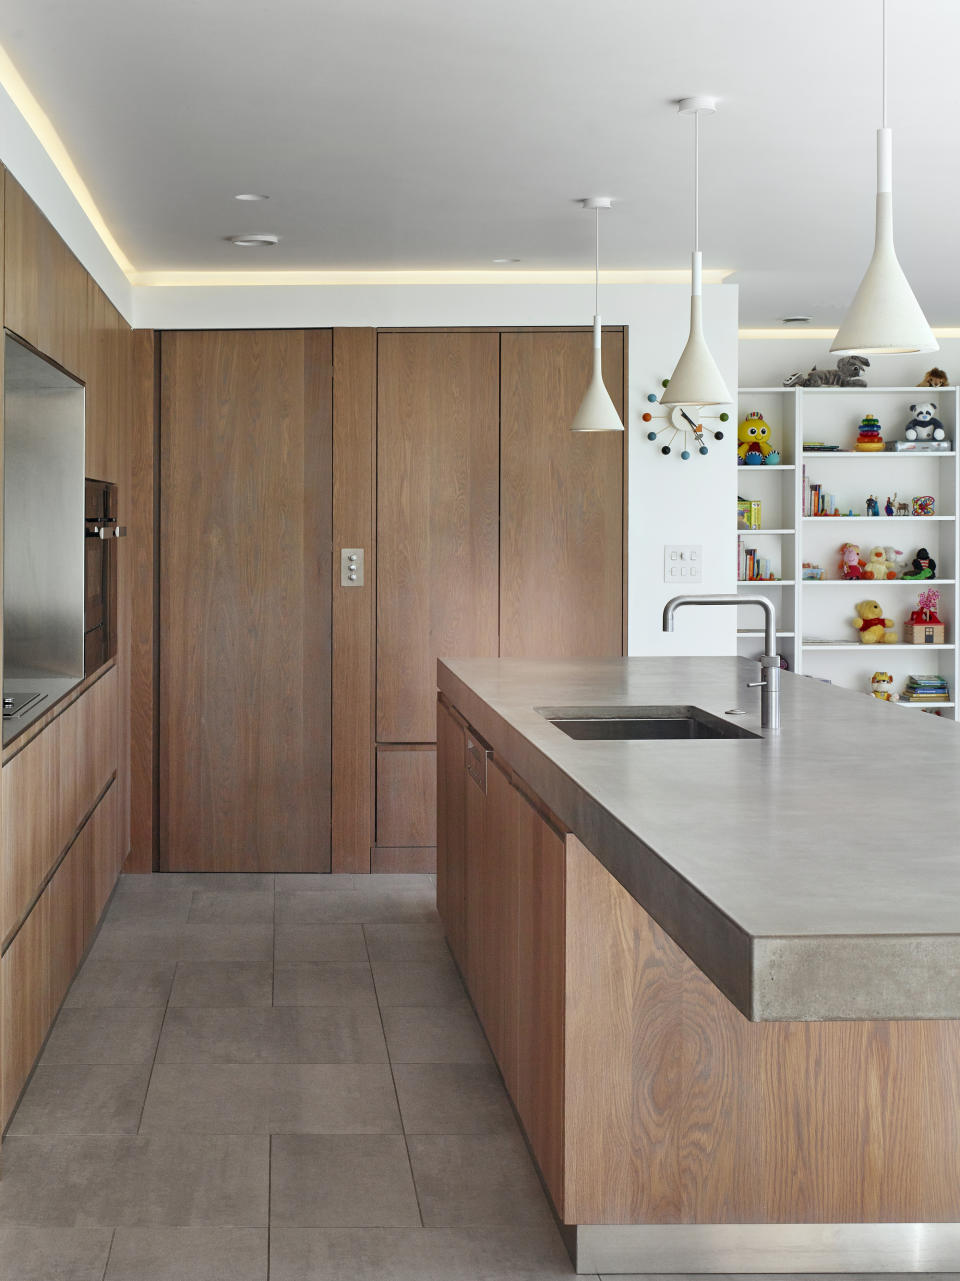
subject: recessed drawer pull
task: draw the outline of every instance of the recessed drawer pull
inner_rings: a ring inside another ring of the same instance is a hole
[[[491,750],[469,735],[465,735],[465,770],[485,795],[487,788],[487,761],[492,754]]]

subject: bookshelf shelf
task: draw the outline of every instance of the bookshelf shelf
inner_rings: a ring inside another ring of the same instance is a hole
[[[944,679],[951,699],[942,703],[904,703],[909,706],[935,707],[955,721],[960,703],[960,652],[953,641],[960,636],[960,519],[960,388],[954,386],[931,391],[952,448],[938,451],[859,451],[852,448],[864,414],[877,413],[887,443],[900,437],[918,388],[894,386],[859,388],[742,388],[739,399],[739,419],[758,409],[771,427],[771,443],[782,452],[779,466],[738,467],[738,496],[759,505],[753,516],[761,528],[737,530],[741,575],[748,549],[778,576],[776,580],[739,578],[738,591],[768,595],[777,610],[778,648],[795,673],[817,677],[868,694],[874,667],[889,670],[900,693],[909,675],[923,672]],[[855,602],[876,595],[900,632],[920,593],[931,588],[940,593],[939,613],[947,627],[945,645],[861,644],[852,627]],[[864,561],[874,545],[884,545],[889,559],[908,564],[925,545],[941,576],[931,580],[844,580],[837,577],[841,546],[847,539],[859,544]],[[933,495],[938,513],[934,516],[845,514],[863,512],[868,493],[878,498],[882,513],[885,498],[910,504],[915,496]],[[763,636],[746,613],[736,637],[739,654],[757,655]],[[813,481],[843,515],[808,516],[807,498]],[[821,566],[831,578],[803,579],[804,564]],[[840,444],[836,451],[804,449],[804,440]]]

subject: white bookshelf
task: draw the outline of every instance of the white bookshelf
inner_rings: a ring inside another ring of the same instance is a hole
[[[761,501],[761,528],[738,532],[739,538],[772,563],[775,580],[738,581],[739,593],[767,595],[777,610],[779,649],[793,671],[868,693],[873,671],[889,670],[899,693],[910,674],[939,674],[949,682],[950,702],[934,704],[902,704],[907,707],[934,706],[952,719],[957,719],[958,654],[956,629],[960,615],[958,592],[960,483],[957,443],[960,438],[960,388],[875,387],[814,389],[764,387],[739,390],[738,423],[752,410],[759,410],[771,428],[771,442],[781,453],[779,466],[738,466],[738,496]],[[944,645],[861,644],[852,625],[857,601],[873,597],[894,621],[900,638],[918,593],[931,585],[941,593],[940,614],[947,628]],[[860,452],[852,449],[862,417],[868,413],[877,414],[885,442],[902,439],[911,403],[934,400],[953,449],[934,453]],[[841,580],[839,568],[841,543],[858,542],[864,560],[875,545],[896,549],[907,566],[923,545],[937,562],[936,580]],[[935,516],[866,516],[866,495],[876,495],[882,509],[887,497],[910,503],[915,496],[932,495],[936,503]],[[840,516],[808,516],[804,511],[805,479],[836,495]],[[738,653],[750,657],[758,655],[763,635],[753,611],[743,609],[739,620]],[[840,451],[804,451],[804,439],[841,445]],[[804,562],[821,565],[826,578],[803,580]]]

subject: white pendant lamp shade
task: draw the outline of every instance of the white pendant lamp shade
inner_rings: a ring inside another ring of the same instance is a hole
[[[731,396],[721,373],[705,341],[702,326],[701,255],[697,250],[693,255],[690,333],[683,351],[660,401],[664,405],[694,405],[703,407],[730,403]]]
[[[878,185],[876,201],[876,232],[873,256],[850,307],[829,350],[837,355],[927,352],[938,350],[938,345],[896,256],[893,237],[892,184],[892,130],[882,127],[878,132]]]
[[[694,177],[694,250],[692,255],[690,332],[687,342],[665,390],[660,399],[661,404],[671,406],[685,405],[703,407],[730,403],[731,395],[705,340],[702,321],[702,257],[699,247],[699,137],[700,113],[716,111],[716,100],[705,95],[680,100],[678,110],[684,114],[693,114],[695,118]]]
[[[586,393],[570,429],[576,432],[623,431],[623,424],[603,381],[601,347],[601,318],[597,314],[594,318],[593,369],[591,380]]]
[[[590,384],[570,428],[573,432],[591,432],[624,431],[623,423],[604,384],[602,373],[602,326],[599,311],[599,212],[601,208],[610,208],[613,201],[605,197],[592,197],[582,202],[584,208],[596,210],[596,260],[595,283],[595,312],[593,320],[593,366]]]

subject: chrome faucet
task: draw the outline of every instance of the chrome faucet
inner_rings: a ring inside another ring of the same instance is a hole
[[[780,728],[780,660],[776,650],[776,617],[773,604],[768,598],[758,595],[699,594],[677,596],[668,601],[663,610],[663,631],[671,633],[674,629],[674,616],[677,609],[683,606],[718,605],[739,605],[752,604],[762,607],[765,615],[765,630],[764,653],[760,656],[761,680],[748,683],[748,688],[761,688],[761,728],[776,734]]]

